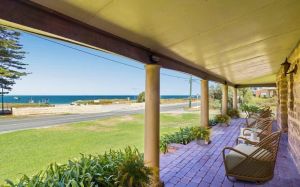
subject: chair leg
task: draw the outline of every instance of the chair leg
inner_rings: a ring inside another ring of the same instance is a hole
[[[261,185],[265,183],[267,181],[257,181],[255,182],[257,185]]]
[[[226,174],[227,179],[232,182],[236,182],[236,179],[234,177],[230,177],[227,175]]]

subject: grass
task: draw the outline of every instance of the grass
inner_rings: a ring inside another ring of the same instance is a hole
[[[28,130],[21,131],[4,134],[0,134],[0,148],[1,152],[0,157],[0,184],[4,184],[3,180],[8,178],[14,180],[18,178],[23,174],[33,174],[45,168],[51,162],[65,163],[69,159],[79,157],[79,153],[92,154],[102,153],[110,149],[118,149],[126,147],[128,145],[136,147],[143,152],[144,122],[144,116],[140,114],[138,115],[133,115],[120,117],[116,117],[86,122],[75,123],[48,128]],[[170,114],[161,114],[161,134],[177,131],[181,127],[199,125],[199,114],[198,113]]]

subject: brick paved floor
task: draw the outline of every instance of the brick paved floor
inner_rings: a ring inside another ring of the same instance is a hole
[[[291,158],[287,148],[287,135],[283,134],[280,144],[274,178],[268,182],[261,185],[258,185],[254,183],[239,181],[233,183],[225,177],[225,171],[223,163],[222,151],[225,146],[231,146],[235,145],[235,141],[239,134],[239,124],[244,121],[242,119],[232,120],[231,126],[227,127],[217,126],[213,128],[212,138],[212,143],[209,145],[200,146],[194,142],[192,142],[182,147],[174,153],[168,153],[161,156],[160,169],[161,180],[164,181],[166,187],[179,186],[183,186],[194,187],[198,186],[202,187],[209,186],[243,186],[247,187],[248,186],[289,187],[300,187],[300,176]]]

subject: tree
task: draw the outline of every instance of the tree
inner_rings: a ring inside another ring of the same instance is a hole
[[[25,57],[25,52],[21,49],[23,49],[23,47],[20,43],[20,33],[16,31],[12,30],[9,30],[3,27],[0,27],[0,81],[1,87],[9,91],[11,90],[13,85],[15,84],[15,80],[20,78],[28,74],[24,71],[27,64],[23,63],[22,61]]]
[[[137,98],[137,102],[140,103],[145,102],[145,92],[144,91],[140,93]]]
[[[221,100],[222,98],[222,90],[219,84],[213,83],[214,84],[210,84],[209,89],[209,97],[216,100]]]
[[[16,31],[12,30],[9,30],[5,28],[0,26],[0,84],[1,92],[2,112],[0,113],[4,113],[4,104],[3,95],[9,92],[4,92],[4,90],[10,91],[15,83],[15,80],[18,79],[23,76],[28,75],[26,74],[28,73],[24,72],[26,64],[21,61],[25,58],[25,52],[21,49],[23,49],[23,47],[20,43],[20,33]]]
[[[250,88],[240,88],[239,91],[242,101],[239,102],[243,103],[249,103],[253,98],[253,94]]]
[[[221,105],[222,97],[222,88],[221,84],[215,83],[214,83],[210,85],[209,90],[209,96],[215,106],[211,106],[214,108],[219,108],[222,107],[218,105]],[[232,108],[233,104],[233,91],[230,87],[228,90],[228,104],[229,108]]]

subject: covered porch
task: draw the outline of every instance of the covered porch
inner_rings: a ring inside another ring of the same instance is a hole
[[[244,187],[251,186],[255,186],[258,184],[240,181],[232,182],[226,178],[222,154],[223,148],[227,146],[231,147],[236,145],[236,140],[240,133],[240,125],[246,120],[242,119],[234,119],[229,127],[225,127],[217,126],[213,127],[212,143],[207,146],[199,146],[196,142],[192,142],[180,148],[174,153],[169,153],[161,156],[160,166],[161,178],[165,183],[166,187],[180,186],[181,187],[185,186],[189,187],[224,186],[239,186]],[[280,142],[275,169],[275,173],[273,179],[259,186],[279,187],[284,186],[299,186],[300,182],[300,175],[297,171],[297,169],[288,150],[288,139],[287,134],[283,134]],[[277,123],[273,123],[273,129],[275,130],[278,128]]]
[[[222,161],[221,152],[224,146],[233,146],[239,133],[239,125],[243,119],[233,121],[232,125],[228,127],[213,127],[212,143],[204,148],[191,143],[174,153],[160,156],[159,144],[160,138],[160,69],[165,68],[187,73],[201,78],[201,121],[198,126],[208,127],[209,118],[209,94],[208,80],[223,84],[222,99],[222,114],[227,114],[228,104],[228,87],[233,87],[233,108],[238,109],[238,88],[245,87],[264,87],[277,86],[279,98],[277,116],[280,129],[290,133],[282,135],[280,151],[276,165],[276,176],[267,185],[273,186],[280,184],[294,186],[300,182],[295,165],[300,159],[300,126],[299,103],[300,73],[296,71],[300,56],[300,51],[297,47],[300,31],[300,14],[298,13],[300,5],[299,1],[246,1],[242,4],[238,1],[219,2],[211,1],[175,1],[164,1],[159,2],[130,0],[131,1],[91,1],[87,3],[79,0],[69,1],[30,1],[2,0],[0,8],[0,25],[21,30],[124,56],[139,62],[145,64],[145,133],[144,146],[145,162],[151,167],[160,169],[161,180],[168,186],[179,185],[179,186],[232,185],[226,178]],[[291,148],[294,161],[291,159],[288,147]],[[285,59],[289,66],[281,66]],[[236,185],[251,185],[247,183],[236,183]]]

